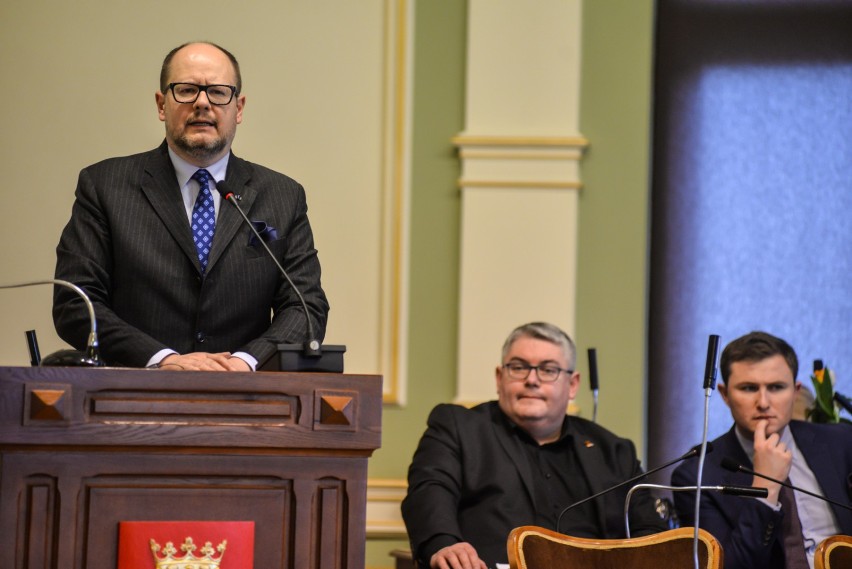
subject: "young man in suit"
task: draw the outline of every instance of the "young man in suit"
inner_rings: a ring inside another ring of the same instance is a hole
[[[792,491],[766,479],[740,472],[731,472],[721,466],[722,459],[728,458],[754,471],[816,493],[841,503],[850,504],[850,483],[852,475],[852,428],[847,425],[824,425],[792,420],[797,393],[801,387],[796,380],[798,361],[793,348],[783,340],[763,332],[753,332],[731,342],[724,350],[720,362],[723,383],[718,390],[730,409],[734,422],[730,431],[712,442],[714,451],[706,457],[702,483],[706,485],[756,486],[768,489],[767,499],[749,499],[708,492],[702,493],[699,525],[717,537],[723,546],[726,569],[749,569],[812,568],[814,550],[821,540],[838,533],[852,534],[852,512],[799,492]],[[697,459],[683,462],[672,474],[672,486],[693,486],[697,479]],[[694,494],[675,492],[675,504],[683,525],[694,525]]]
[[[305,340],[306,318],[299,299],[232,205],[221,199],[215,184],[227,178],[230,188],[241,197],[241,206],[304,297],[317,339],[323,338],[329,305],[320,284],[320,268],[309,222],[304,188],[289,177],[236,157],[230,150],[246,104],[238,62],[230,52],[213,43],[187,43],[172,50],[163,62],[156,102],[159,119],[165,124],[166,139],[158,149],[136,155],[106,160],[81,171],[71,218],[57,248],[56,278],[76,283],[92,298],[98,323],[101,355],[108,364],[169,369],[244,371],[256,369],[274,354],[278,343],[301,343]],[[79,297],[57,286],[54,296],[54,320],[59,335],[78,349],[85,346],[89,328],[88,314]]]
[[[546,323],[530,323],[513,330],[503,346],[501,365],[494,371],[498,398],[470,409],[455,405],[439,405],[433,410],[408,472],[409,488],[401,509],[418,566],[435,569],[495,568],[496,563],[507,563],[506,541],[510,530],[521,525],[535,525],[555,529],[560,512],[569,505],[642,472],[632,443],[587,420],[565,415],[569,402],[576,394],[581,379],[575,369],[575,346],[569,337],[557,327]],[[623,509],[627,486],[568,511],[562,519],[559,531],[577,536],[600,538],[625,538]],[[638,536],[668,529],[654,508],[651,497],[640,492],[631,503],[631,535]]]

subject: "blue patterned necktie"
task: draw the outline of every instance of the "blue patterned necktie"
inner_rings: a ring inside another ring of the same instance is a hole
[[[201,266],[202,274],[206,271],[207,264],[215,230],[215,208],[212,194],[209,185],[211,177],[208,171],[204,169],[199,169],[191,177],[200,184],[200,190],[192,211],[191,227],[199,261]]]

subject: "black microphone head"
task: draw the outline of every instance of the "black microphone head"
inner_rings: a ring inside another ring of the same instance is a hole
[[[714,334],[709,336],[708,343],[708,347],[704,381],[703,385],[704,389],[715,389],[717,368],[716,363],[718,355],[718,352],[720,337]]]
[[[590,389],[593,391],[597,391],[599,388],[598,371],[597,367],[596,348],[588,348],[589,375]]]
[[[236,193],[232,189],[230,184],[225,180],[220,181],[216,182],[216,189],[225,200],[228,200],[232,196],[238,197]]]
[[[733,472],[737,472],[741,470],[742,466],[735,460],[729,457],[723,457],[721,462],[721,466],[727,470]]]
[[[760,487],[723,486],[721,492],[725,494],[743,497],[764,498],[768,497],[768,489]]]

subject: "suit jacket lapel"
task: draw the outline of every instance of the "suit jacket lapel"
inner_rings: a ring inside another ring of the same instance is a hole
[[[568,422],[568,432],[572,438],[572,444],[577,462],[587,482],[590,492],[590,496],[598,493],[607,488],[606,482],[612,479],[612,471],[606,464],[600,449],[575,429],[569,417]],[[595,510],[599,527],[608,530],[602,502],[606,501],[606,495],[591,502]]]
[[[513,427],[508,420],[502,415],[502,411],[497,408],[492,410],[491,420],[495,435],[495,437],[503,449],[514,465],[522,481],[530,503],[534,509],[535,504],[534,495],[533,475],[522,441],[512,431]]]
[[[200,273],[200,267],[195,246],[173,166],[168,155],[165,141],[158,149],[151,153],[145,166],[147,177],[143,179],[141,189],[156,213],[160,217],[168,232]]]
[[[847,502],[846,482],[834,467],[834,462],[830,447],[823,441],[816,437],[816,433],[802,425],[791,421],[790,426],[796,445],[816,478],[823,493],[827,497],[842,503]],[[842,532],[848,532],[852,526],[852,512],[830,504]]]
[[[208,274],[219,260],[241,227],[244,221],[234,205],[223,199],[220,204],[215,233],[208,263]],[[239,204],[241,209],[248,215],[256,197],[256,190],[247,185],[251,177],[251,170],[246,162],[232,154],[229,160],[226,178],[233,191],[240,196]]]
[[[713,454],[718,453],[714,461],[720,464],[723,457],[727,457],[731,458],[741,465],[751,469],[753,467],[752,462],[741,445],[735,431],[735,425],[721,438]],[[719,470],[724,473],[719,481],[703,480],[703,484],[741,485],[750,486],[753,476],[742,472],[733,472],[725,470],[719,465]]]

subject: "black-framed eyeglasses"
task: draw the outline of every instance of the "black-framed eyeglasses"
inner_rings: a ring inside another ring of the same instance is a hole
[[[546,383],[554,382],[559,378],[561,373],[564,372],[568,374],[572,374],[573,370],[560,368],[559,366],[551,363],[546,363],[535,366],[522,362],[513,361],[503,365],[503,369],[511,380],[522,381],[527,379],[531,371],[535,370],[540,381]]]
[[[226,105],[230,103],[236,92],[236,87],[231,85],[218,84],[202,85],[191,83],[170,83],[166,89],[172,91],[175,101],[184,104],[190,104],[195,102],[202,91],[206,92],[209,102],[214,105]]]

